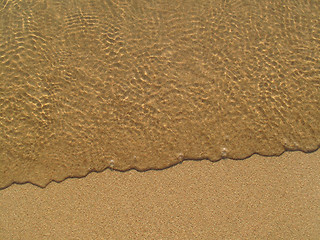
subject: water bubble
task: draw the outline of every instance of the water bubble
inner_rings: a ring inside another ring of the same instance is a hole
[[[178,156],[179,161],[182,161],[184,158],[184,154],[183,153],[179,153]]]
[[[112,158],[110,161],[110,169],[113,170],[114,168],[114,160]]]
[[[226,158],[227,156],[227,149],[226,148],[222,148],[221,155],[222,158]]]

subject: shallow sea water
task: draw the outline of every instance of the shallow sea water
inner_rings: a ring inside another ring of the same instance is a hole
[[[287,150],[315,151],[320,146],[320,5],[315,1],[236,1],[208,0],[175,1],[163,0],[146,1],[108,0],[73,1],[51,0],[1,0],[0,8],[0,188],[4,188],[14,183],[31,182],[39,186],[46,186],[51,180],[60,181],[71,176],[81,177],[92,171],[101,171],[108,167],[123,171],[134,168],[138,170],[163,169],[187,159],[208,159],[216,161],[222,158],[243,159],[255,153],[266,155],[278,155]]]

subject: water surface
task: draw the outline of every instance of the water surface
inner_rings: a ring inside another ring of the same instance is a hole
[[[60,0],[31,1],[3,0],[0,4],[0,189],[14,183],[30,182],[43,187],[52,180],[60,181],[71,176],[84,176],[91,171],[101,171],[108,167],[118,170],[135,169],[139,170],[162,169],[187,159],[200,159],[207,158],[214,161],[224,158],[243,159],[255,153],[266,155],[277,155],[286,150],[314,151],[320,146],[320,22],[320,7],[317,1],[241,1],[203,0],[177,1],[161,0],[147,1],[129,0],[87,1],[83,0],[65,1]]]

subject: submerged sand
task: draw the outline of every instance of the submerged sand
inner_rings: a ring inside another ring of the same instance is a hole
[[[244,158],[256,153],[267,155],[277,155],[286,150],[315,151],[320,145],[320,122],[319,63],[320,55],[319,32],[319,5],[314,1],[244,1],[197,0],[191,1],[115,1],[81,0],[15,1],[0,2],[0,131],[0,189],[14,183],[31,182],[43,187],[52,180],[60,181],[71,176],[84,176],[91,171],[101,171],[108,167],[123,171],[133,168],[141,170],[166,168],[186,159],[208,159],[215,161],[221,158]]]

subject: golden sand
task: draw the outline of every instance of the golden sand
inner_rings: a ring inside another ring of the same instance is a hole
[[[206,240],[217,239],[237,240],[242,239],[281,240],[318,240],[320,236],[320,150],[314,153],[306,154],[299,152],[287,152],[279,157],[263,157],[255,155],[243,161],[224,160],[214,163],[207,161],[187,161],[164,171],[152,171],[142,172],[132,171],[122,172],[106,170],[102,173],[93,173],[84,178],[69,179],[59,184],[53,182],[43,189],[30,184],[14,185],[0,192],[0,239],[11,240],[21,239],[25,240],[60,239],[131,239],[202,239]]]

